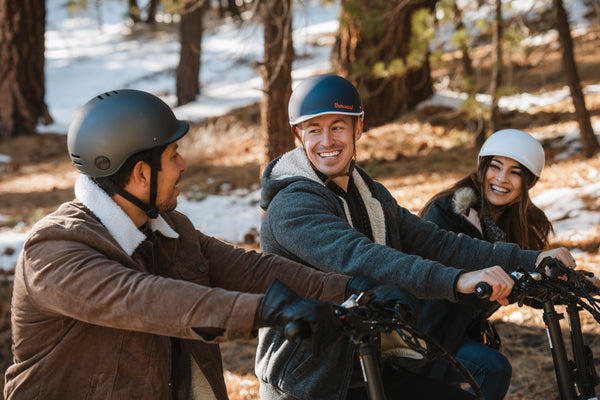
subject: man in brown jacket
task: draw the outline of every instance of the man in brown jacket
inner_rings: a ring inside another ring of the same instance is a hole
[[[137,90],[121,90],[103,94],[91,100],[79,110],[69,129],[68,146],[71,159],[81,173],[75,185],[75,199],[35,224],[16,265],[12,306],[13,363],[6,372],[5,399],[227,399],[218,342],[254,337],[259,327],[283,325],[293,320],[309,322],[314,340],[326,341],[336,335],[338,324],[330,301],[341,302],[352,283],[347,276],[322,273],[279,257],[240,249],[198,232],[187,217],[174,210],[179,192],[177,185],[187,166],[178,151],[178,141],[189,130],[186,122],[177,120],[168,106],[155,96]]]

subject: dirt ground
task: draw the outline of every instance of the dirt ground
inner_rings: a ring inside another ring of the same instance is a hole
[[[368,129],[358,144],[358,160],[360,165],[389,188],[400,203],[416,212],[430,196],[470,172],[474,167],[476,153],[473,134],[467,130],[468,125],[461,116],[449,110],[431,108],[408,114],[389,124]],[[260,182],[261,146],[258,105],[254,104],[224,116],[195,124],[181,147],[189,168],[180,186],[188,197],[199,193],[219,193],[238,188],[258,188]],[[0,165],[0,214],[11,217],[0,226],[25,228],[64,202],[73,198],[73,185],[77,175],[67,156],[66,137],[63,132],[51,134],[26,136],[0,142],[0,153],[10,155],[11,163]],[[504,351],[513,363],[513,378],[507,399],[559,399],[545,330],[540,311],[512,305],[497,312],[492,318],[503,339]],[[544,144],[548,154],[548,163],[541,180],[533,190],[533,197],[543,190],[568,186],[580,176],[586,176],[590,170],[600,170],[599,157],[588,159],[578,156],[554,162],[551,157],[565,149],[557,145],[566,132],[577,127],[570,98],[554,104],[532,110],[528,113],[513,112],[503,116],[503,125],[533,132],[552,132]],[[560,89],[565,85],[560,66],[560,55],[551,47],[530,51],[526,56],[511,54],[510,86],[532,93]],[[257,384],[253,372],[255,341],[230,343],[222,346],[227,382],[232,399],[257,399]],[[600,52],[597,29],[576,38],[576,53],[581,80],[584,85],[597,84],[600,79]],[[3,371],[10,361],[10,273],[0,276],[0,367]],[[575,249],[578,266],[600,274],[600,234],[583,242],[553,243]],[[434,76],[437,81],[449,76],[451,87],[460,84],[457,53],[444,56],[445,64],[434,65]],[[596,364],[600,361],[600,325],[584,314],[582,321],[586,340],[596,355]],[[600,95],[588,94],[585,99],[593,121],[597,121],[600,110]],[[489,64],[489,48],[479,48],[474,54],[476,64],[484,74]],[[565,324],[563,334],[568,338],[568,328]],[[239,244],[256,248],[256,244]]]

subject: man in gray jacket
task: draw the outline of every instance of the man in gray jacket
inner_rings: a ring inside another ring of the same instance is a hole
[[[350,285],[346,276],[322,273],[277,256],[269,256],[237,248],[198,232],[187,217],[174,210],[179,192],[177,185],[187,166],[178,151],[178,141],[188,130],[187,122],[177,120],[168,106],[154,95],[135,90],[119,90],[98,95],[79,110],[68,131],[68,148],[71,159],[81,173],[75,185],[76,198],[37,223],[26,241],[15,270],[12,312],[13,364],[6,371],[5,399],[227,399],[218,342],[251,338],[261,326],[282,326],[291,321],[301,320],[309,324],[316,344],[324,344],[337,335],[338,320],[331,303],[318,300],[342,302]]]
[[[494,288],[490,300],[506,305],[513,282],[506,272],[521,266],[530,270],[546,256],[556,257],[568,266],[574,267],[574,260],[565,247],[545,252],[525,251],[510,243],[489,243],[441,230],[399,206],[389,191],[354,164],[357,140],[362,136],[363,114],[362,103],[358,92],[350,82],[336,75],[320,75],[306,79],[293,91],[289,103],[289,115],[292,132],[300,143],[299,147],[272,161],[263,173],[261,207],[266,211],[261,228],[261,248],[263,252],[278,254],[321,270],[352,275],[365,274],[384,283],[396,285],[421,298],[441,298],[459,302],[462,293],[472,293],[477,283],[486,282]],[[353,371],[356,348],[340,338],[317,357],[285,341],[280,329],[261,329],[255,373],[261,381],[261,396],[265,398],[328,399],[366,398],[360,375]],[[438,392],[435,385],[405,370],[392,368],[387,365],[383,369],[387,394],[403,399],[449,398],[450,392]]]

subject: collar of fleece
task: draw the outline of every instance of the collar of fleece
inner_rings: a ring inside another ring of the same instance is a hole
[[[314,171],[307,158],[303,148],[299,147],[284,154],[273,168],[271,172],[270,178],[275,179],[282,179],[291,178],[295,176],[301,176],[312,180],[324,186],[324,184]],[[356,168],[352,172],[353,179],[367,210],[375,243],[386,245],[386,233],[384,213],[381,204],[372,194],[368,186]],[[346,201],[340,197],[348,223],[352,226],[350,211]]]
[[[93,182],[91,178],[85,175],[81,174],[78,178],[75,185],[75,195],[102,223],[124,251],[131,256],[139,245],[146,237],[135,225],[129,217],[106,192]],[[160,232],[163,236],[174,239],[179,237],[178,233],[173,230],[160,215],[157,218],[148,220],[148,225],[151,230]]]

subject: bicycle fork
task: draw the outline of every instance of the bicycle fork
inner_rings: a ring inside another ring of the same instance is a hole
[[[365,342],[361,342],[358,349],[363,376],[367,384],[369,399],[372,400],[386,400],[379,368],[376,349],[373,342],[368,340]]]
[[[561,400],[576,400],[581,399],[592,400],[597,399],[594,392],[594,387],[597,383],[597,376],[594,369],[591,351],[583,343],[580,321],[577,306],[568,305],[567,309],[575,362],[573,367],[569,362],[559,322],[564,316],[555,311],[553,300],[545,300],[543,304],[543,318],[546,328],[560,394]],[[581,396],[578,396],[577,388]],[[575,381],[574,375],[578,378]]]

